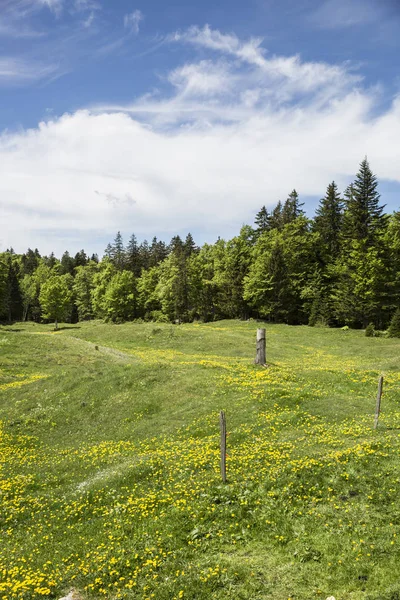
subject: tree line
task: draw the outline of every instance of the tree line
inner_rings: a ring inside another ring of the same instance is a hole
[[[381,205],[377,178],[364,158],[353,182],[340,194],[335,182],[330,182],[312,220],[306,217],[296,189],[291,192],[285,202],[280,202],[269,212],[264,205],[256,215],[253,226],[244,225],[237,236],[229,240],[219,239],[213,244],[196,245],[190,232],[185,239],[175,235],[168,245],[157,239],[139,244],[134,234],[125,247],[120,232],[107,247],[101,261],[96,254],[89,257],[83,250],[73,257],[66,251],[59,261],[54,255],[41,256],[37,248],[18,255],[11,249],[0,254],[0,318],[4,321],[29,320],[76,321],[99,318],[115,322],[137,319],[171,322],[187,322],[199,319],[206,321],[227,318],[258,318],[291,324],[364,327],[370,324],[381,330],[386,328],[400,303],[400,211],[387,215]]]

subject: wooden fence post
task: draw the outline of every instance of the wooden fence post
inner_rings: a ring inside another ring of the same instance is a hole
[[[378,384],[378,390],[376,402],[375,414],[374,425],[374,429],[376,429],[378,424],[379,415],[380,413],[381,401],[383,386],[383,376],[380,376]]]
[[[266,328],[258,328],[257,331],[256,354],[255,364],[266,365]]]
[[[227,435],[226,428],[226,419],[225,412],[221,410],[220,415],[220,443],[221,465],[221,475],[223,483],[226,483],[226,439]]]

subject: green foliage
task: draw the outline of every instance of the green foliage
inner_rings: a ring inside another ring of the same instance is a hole
[[[205,244],[199,249],[190,233],[183,237],[175,235],[168,246],[154,236],[150,244],[144,239],[140,244],[133,233],[125,249],[122,236],[118,231],[113,243],[108,244],[102,262],[94,254],[90,260],[83,249],[73,257],[66,251],[60,261],[52,254],[42,258],[37,250],[28,249],[25,254],[18,255],[12,250],[2,254],[7,268],[0,267],[0,319],[11,321],[17,319],[41,321],[42,313],[39,299],[42,285],[51,277],[67,275],[73,279],[73,301],[70,316],[72,322],[99,318],[116,321],[137,318],[148,320],[162,317],[172,322],[211,321],[223,318],[264,318],[275,322],[364,328],[372,321],[379,330],[387,328],[393,313],[400,303],[400,211],[389,217],[383,213],[378,190],[378,182],[365,158],[353,183],[349,185],[342,198],[334,181],[329,184],[312,220],[306,218],[297,191],[293,190],[283,204],[279,201],[272,210],[263,205],[255,217],[255,229],[245,224],[238,235],[228,240],[218,238],[214,244]],[[125,275],[112,281],[116,273],[132,272],[134,284]]]
[[[159,323],[169,323],[169,321],[168,316],[163,313],[162,310],[154,310],[149,313],[148,314],[151,320],[152,320]]]
[[[388,337],[396,338],[400,338],[400,308],[397,308],[391,320],[390,325],[388,331]]]
[[[91,292],[92,306],[94,314],[97,318],[107,318],[107,312],[105,304],[105,297],[108,286],[111,280],[116,273],[116,267],[107,259],[103,259],[98,268],[93,278],[93,288]]]
[[[141,275],[137,281],[137,296],[138,294],[137,302],[139,313],[149,318],[151,314],[161,312],[161,304],[157,288],[160,276],[160,271],[158,267],[153,267],[147,270],[143,269]]]
[[[316,215],[314,221],[314,230],[320,234],[319,243],[319,252],[324,263],[328,264],[334,261],[340,250],[340,237],[342,228],[343,214],[343,202],[338,192],[336,183],[334,181],[328,186],[325,197],[321,201],[316,211]]]
[[[118,231],[113,243],[107,251],[109,254],[109,258],[111,262],[118,271],[124,269],[125,263],[125,252],[123,242],[122,234]]]
[[[376,176],[372,172],[366,158],[361,162],[359,171],[353,184],[348,187],[345,194],[344,234],[347,239],[354,240],[360,242],[365,242],[366,246],[376,245],[379,236],[384,231],[386,218],[383,214],[384,207],[379,204],[380,196],[377,189],[378,183]]]
[[[94,287],[94,279],[97,269],[96,263],[91,262],[86,266],[80,266],[76,267],[76,274],[73,287],[75,298],[75,302],[78,312],[79,320],[85,320],[93,318],[94,314],[93,303],[92,299]]]
[[[136,298],[135,278],[132,272],[128,271],[122,271],[115,274],[110,281],[107,286],[103,301],[103,308],[106,320],[117,322],[121,322],[135,318],[135,296]]]
[[[71,282],[67,274],[62,276],[51,276],[41,287],[39,300],[42,310],[43,319],[54,320],[56,329],[58,326],[58,322],[66,319],[71,312],[73,295],[71,289]]]
[[[366,248],[363,242],[353,241],[338,259],[332,269],[336,279],[332,294],[334,312],[338,320],[351,325],[366,327],[370,321],[378,322],[383,302],[382,296],[384,291],[387,269],[387,264],[380,249],[376,247],[370,247]]]
[[[6,314],[6,300],[7,278],[7,269],[6,256],[4,253],[0,255],[0,318]]]
[[[305,204],[299,202],[299,196],[295,188],[289,195],[283,206],[281,215],[282,219],[282,226],[293,222],[299,217],[304,216],[304,212],[301,207]]]
[[[268,211],[264,205],[256,215],[255,219],[256,231],[256,235],[258,236],[266,232],[270,229],[270,216]]]
[[[376,335],[375,328],[373,323],[369,323],[365,330],[365,336],[368,337],[373,337]]]
[[[227,242],[220,242],[214,267],[214,282],[217,286],[218,292],[217,300],[218,310],[220,314],[229,318],[248,318],[249,308],[244,292],[245,280],[249,271],[252,259],[252,253],[254,237],[254,233],[252,228],[248,226],[243,226],[240,232],[240,235]]]
[[[6,252],[1,255],[0,262],[0,317],[10,322],[21,319],[23,314],[23,304],[20,286],[18,277],[20,272],[20,263],[18,257],[12,252]]]
[[[163,313],[167,316],[170,321],[175,321],[183,322],[188,320],[189,301],[189,264],[185,253],[183,247],[177,246],[160,266],[159,275],[159,281],[156,290],[157,295],[159,299]]]
[[[274,229],[267,235],[262,236],[258,239],[253,252],[253,261],[245,281],[244,292],[244,297],[259,315],[274,321],[283,321],[291,324],[306,322],[306,315],[303,309],[303,302],[302,295],[311,278],[312,267],[315,263],[314,251],[316,235],[310,231],[308,219],[299,216],[296,220],[284,226],[281,231]]]

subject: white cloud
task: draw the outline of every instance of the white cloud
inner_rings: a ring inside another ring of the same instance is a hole
[[[131,13],[124,16],[124,27],[136,36],[139,32],[139,23],[143,20],[144,16],[140,10],[137,9]]]
[[[224,34],[217,30],[212,30],[208,24],[201,29],[195,25],[183,32],[177,32],[170,37],[170,41],[184,42],[189,43],[227,54],[233,55],[249,63],[262,67],[266,61],[264,57],[265,51],[261,48],[262,38],[251,38],[248,42],[243,42],[234,34]]]
[[[93,11],[92,11],[87,18],[83,23],[83,24],[85,28],[90,28],[94,20],[94,18],[95,16]]]
[[[80,11],[89,11],[100,10],[101,6],[100,3],[95,0],[75,0],[74,2],[74,6],[75,10]]]
[[[218,54],[200,62],[178,66],[166,76],[172,92],[167,95],[147,95],[128,106],[99,108],[77,112],[42,124],[36,129],[0,137],[0,218],[8,227],[1,244],[22,251],[29,245],[48,252],[54,249],[60,254],[67,246],[74,252],[84,246],[89,250],[102,250],[103,246],[94,249],[87,240],[97,237],[111,239],[117,229],[142,236],[172,235],[178,231],[196,231],[202,239],[230,234],[244,222],[250,222],[261,205],[273,205],[294,187],[303,195],[321,196],[333,178],[343,187],[356,172],[361,159],[367,154],[373,169],[380,178],[400,182],[398,163],[398,140],[400,136],[400,98],[380,116],[373,116],[379,101],[376,92],[363,88],[360,79],[342,65],[302,62],[299,57],[266,57],[259,47],[261,62],[239,58],[245,44],[232,35],[225,37],[210,30],[205,37],[220,42]]]
[[[52,12],[59,16],[63,10],[64,0],[36,0],[36,3],[40,6],[45,6],[49,8]]]
[[[235,80],[233,73],[230,71],[229,66],[223,63],[215,63],[204,60],[196,64],[186,64],[173,70],[168,76],[168,80],[176,87],[180,97],[187,96],[206,96],[222,94],[227,94],[232,87]]]
[[[58,70],[58,65],[46,64],[40,62],[12,57],[0,57],[0,86],[5,85],[18,85],[36,81],[53,75]]]
[[[381,21],[385,11],[384,6],[385,2],[378,2],[375,0],[327,0],[321,3],[317,10],[313,13],[310,19],[312,23],[322,28],[327,29],[343,28],[366,24]]]

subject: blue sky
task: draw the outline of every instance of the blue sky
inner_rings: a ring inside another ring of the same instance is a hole
[[[0,250],[12,245],[18,252],[35,245],[43,252],[84,249],[101,252],[118,229],[127,237],[134,231],[140,239],[156,235],[167,240],[174,234],[191,231],[199,243],[235,234],[243,222],[250,222],[261,204],[273,205],[296,187],[310,215],[332,178],[342,188],[350,182],[365,154],[381,182],[382,199],[390,211],[400,208],[399,138],[400,134],[400,35],[400,2],[396,0],[268,0],[187,2],[112,0],[0,0],[0,216],[3,226],[0,232]]]

